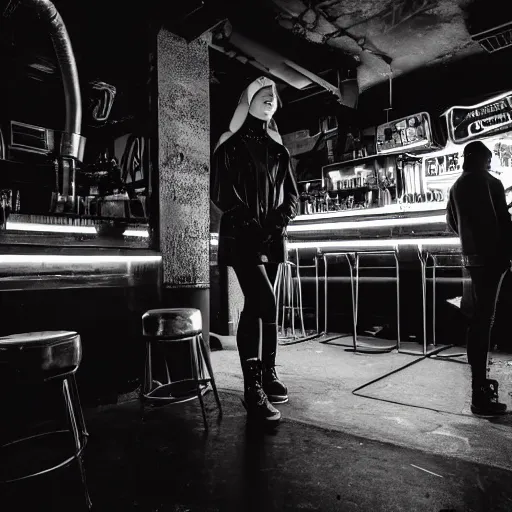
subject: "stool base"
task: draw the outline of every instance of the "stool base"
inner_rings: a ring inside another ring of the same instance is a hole
[[[417,342],[401,342],[398,352],[402,354],[405,354],[418,356],[435,355],[439,352],[443,351],[452,347],[452,345],[431,344],[427,344],[425,349],[424,345]]]
[[[374,354],[379,353],[388,353],[396,349],[396,341],[362,336],[357,336],[357,349],[354,351],[353,334],[344,334],[328,333],[322,335],[320,339],[319,338],[320,343],[327,344],[335,340],[339,341],[334,345],[347,347],[350,351],[360,353],[370,353]]]
[[[88,433],[86,429],[80,402],[74,374],[57,377],[62,379],[62,390],[68,415],[68,419],[70,426],[70,430],[58,430],[45,432],[15,440],[1,446],[0,451],[9,447],[16,445],[20,445],[34,439],[43,438],[51,435],[63,433],[70,433],[73,437],[75,448],[75,452],[70,457],[51,467],[32,473],[14,478],[10,478],[0,481],[0,484],[7,484],[29,479],[49,473],[70,464],[76,459],[79,468],[86,504],[89,511],[92,507],[92,503],[89,495],[82,458],[83,452],[87,443]]]
[[[146,357],[142,382],[139,396],[141,417],[144,422],[147,401],[154,406],[161,406],[182,403],[198,398],[200,403],[205,430],[208,430],[205,406],[203,396],[211,386],[221,416],[222,409],[214,377],[210,358],[207,347],[201,334],[191,336],[187,336],[180,339],[159,337],[146,337]],[[152,374],[151,349],[152,342],[169,343],[188,340],[190,344],[190,351],[193,377],[172,382],[166,363],[168,381],[163,384],[153,380]],[[192,390],[184,396],[172,396],[172,389],[188,382],[195,386],[195,394]],[[204,375],[207,370],[208,376]],[[156,387],[152,386],[156,383]]]

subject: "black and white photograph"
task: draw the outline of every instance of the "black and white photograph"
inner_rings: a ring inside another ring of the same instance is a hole
[[[512,243],[512,2],[508,0],[145,0],[0,0],[0,512],[512,512],[512,503]]]

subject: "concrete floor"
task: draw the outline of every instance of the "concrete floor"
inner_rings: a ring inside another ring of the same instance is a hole
[[[468,368],[461,364],[429,360],[420,362],[360,391],[374,398],[353,395],[352,390],[416,359],[412,356],[394,353],[367,355],[347,353],[344,347],[320,344],[315,340],[279,349],[280,374],[290,388],[290,403],[280,406],[284,419],[276,432],[263,434],[248,428],[239,396],[242,386],[233,338],[224,338],[224,350],[211,353],[224,409],[223,417],[218,417],[212,393],[206,395],[210,431],[204,433],[198,401],[154,410],[141,425],[136,401],[86,412],[90,435],[85,460],[90,492],[95,510],[199,512],[285,511],[512,511],[511,456],[512,416],[490,421],[469,415]],[[0,511],[26,510],[82,510],[82,495],[76,468],[72,466],[49,476],[0,488]],[[501,396],[510,404],[512,385],[508,362],[512,356],[494,354],[493,370],[501,382]],[[381,398],[413,403],[416,407],[385,402]],[[433,405],[453,411],[443,412],[421,408]],[[27,455],[33,460],[40,458],[35,450]],[[433,402],[434,395],[443,398]]]

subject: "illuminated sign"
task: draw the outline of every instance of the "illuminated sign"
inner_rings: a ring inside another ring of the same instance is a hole
[[[425,112],[412,115],[377,126],[376,141],[376,150],[378,154],[382,154],[396,152],[404,150],[410,150],[414,148],[427,148],[432,146],[432,138],[431,123],[429,114]]]
[[[474,139],[480,138],[484,135],[509,130],[512,128],[512,92],[508,92],[492,99],[473,106],[453,106],[442,115],[446,116],[449,136],[452,141],[457,144],[467,142]]]

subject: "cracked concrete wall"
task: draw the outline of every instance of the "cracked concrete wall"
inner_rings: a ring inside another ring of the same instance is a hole
[[[210,155],[209,73],[208,40],[204,37],[190,44],[163,28],[159,33],[157,41],[158,55],[158,76],[159,172],[160,248],[163,258],[163,279],[165,288],[189,288],[204,289],[209,287],[209,177]]]

